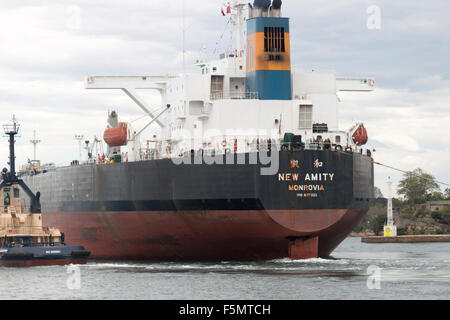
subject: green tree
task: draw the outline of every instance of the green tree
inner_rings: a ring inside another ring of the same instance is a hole
[[[378,187],[375,186],[374,189],[374,198],[376,199],[380,198],[384,198],[384,197],[381,191]]]
[[[442,192],[438,191],[435,191],[427,196],[427,201],[440,201],[445,200],[446,197],[445,196]]]
[[[439,191],[439,186],[433,176],[425,172],[421,169],[416,169],[413,171],[411,171],[404,174],[404,178],[400,181],[399,186],[398,193],[403,196],[412,204],[420,204],[425,202],[432,197],[432,193]]]
[[[432,218],[436,220],[439,223],[450,225],[450,211],[449,209],[445,209],[441,211],[435,211],[431,213]]]
[[[386,221],[386,215],[384,214],[380,214],[370,219],[368,225],[369,225],[369,229],[373,231],[376,235],[377,234],[382,231]]]
[[[450,188],[448,188],[446,189],[444,194],[447,200],[450,200]]]

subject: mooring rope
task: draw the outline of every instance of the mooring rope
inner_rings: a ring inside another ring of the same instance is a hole
[[[381,166],[397,171],[404,173],[414,173],[411,171],[407,171],[390,166],[374,161],[374,164]],[[436,183],[443,185],[448,186],[450,187],[450,184],[436,180]]]

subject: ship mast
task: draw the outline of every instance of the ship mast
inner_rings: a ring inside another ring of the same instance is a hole
[[[37,159],[36,155],[36,151],[37,143],[38,145],[41,141],[36,138],[36,132],[34,129],[33,139],[29,142],[33,144],[33,160],[36,161]]]
[[[234,27],[235,49],[239,55],[243,50],[244,22],[244,11],[247,5],[247,2],[242,0],[233,0],[231,6],[232,11],[230,21]]]
[[[75,135],[74,139],[77,141],[78,141],[79,147],[79,159],[81,165],[82,157],[82,142],[84,139],[84,135],[77,135],[79,134]]]
[[[183,75],[185,72],[185,44],[186,38],[185,40],[186,35],[185,20],[185,0],[182,0],[182,67]]]
[[[31,200],[31,213],[36,214],[41,212],[40,198],[40,194],[39,192],[35,195],[23,181],[17,177],[15,169],[15,137],[19,132],[20,125],[19,125],[15,116],[13,116],[12,122],[3,126],[5,134],[9,137],[10,155],[10,159],[9,163],[10,167],[9,173],[6,168],[2,170],[2,176],[1,174],[2,181],[0,185],[0,189],[6,186],[17,184],[24,190]]]
[[[14,115],[12,121],[10,124],[3,125],[5,134],[10,137],[9,138],[10,154],[9,158],[10,170],[11,175],[14,176],[16,175],[15,166],[15,151],[14,147],[15,141],[15,136],[18,134],[20,126],[17,121],[16,117]]]

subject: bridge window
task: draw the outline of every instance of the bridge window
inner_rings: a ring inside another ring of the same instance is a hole
[[[222,99],[225,97],[223,96],[224,90],[224,76],[212,76],[211,79],[211,99],[213,100]]]
[[[11,203],[10,189],[9,188],[5,188],[3,191],[4,206],[9,206]]]
[[[204,101],[190,101],[189,104],[189,114],[192,115],[199,115],[201,114],[204,107]],[[178,128],[181,129],[181,126]]]
[[[312,110],[313,106],[311,105],[300,105],[299,108],[299,129],[311,129],[312,127]]]
[[[285,52],[285,31],[284,27],[265,27],[264,30],[264,51],[267,52]]]

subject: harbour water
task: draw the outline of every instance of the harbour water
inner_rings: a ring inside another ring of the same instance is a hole
[[[348,238],[333,252],[333,259],[314,259],[303,261],[280,260],[255,262],[183,263],[152,263],[118,262],[98,263],[92,262],[79,267],[62,267],[0,268],[0,299],[162,299],[166,300],[179,299],[183,300],[226,299],[283,300],[318,299],[450,299],[450,243],[376,244],[361,243],[360,238]]]

